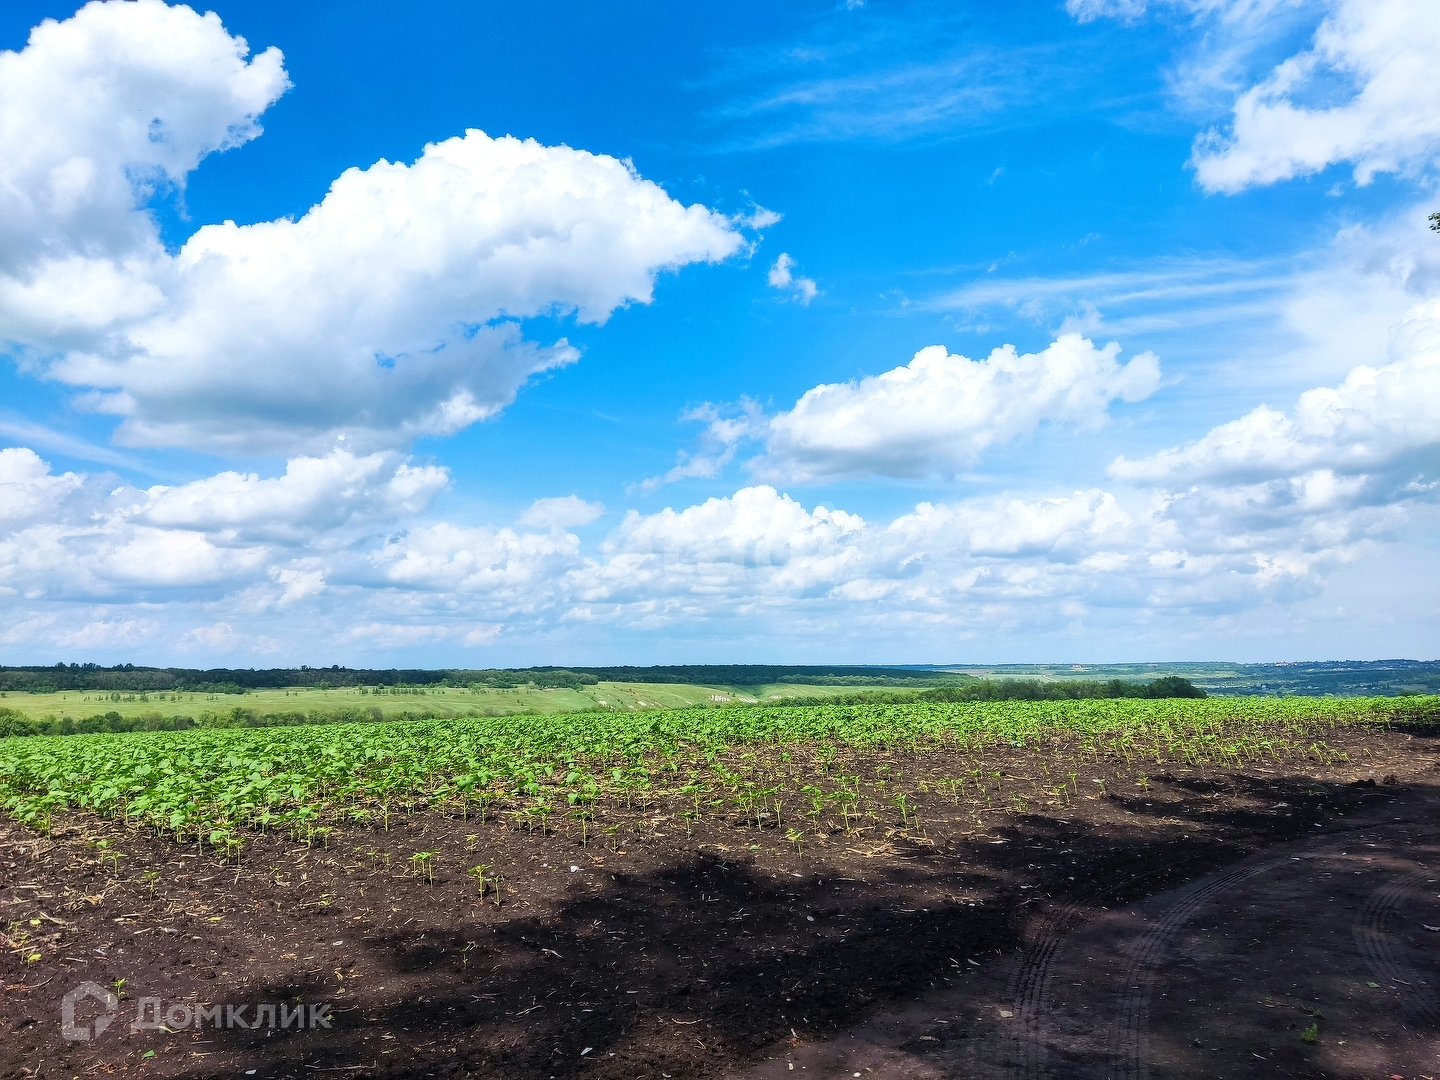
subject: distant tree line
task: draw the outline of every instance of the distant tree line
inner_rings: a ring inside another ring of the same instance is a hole
[[[196,669],[139,667],[127,664],[108,668],[93,664],[58,664],[52,667],[0,667],[0,691],[43,693],[66,691],[175,691],[205,693],[242,693],[247,690],[298,687],[381,685],[437,685],[446,683],[453,672],[434,670],[370,670],[341,668],[251,669]]]
[[[31,719],[12,709],[0,706],[0,737],[118,733],[141,731],[176,731],[201,728],[273,727],[400,720],[431,719],[444,714],[439,710],[425,709],[387,715],[375,707],[346,707],[323,709],[261,712],[241,706],[217,711],[203,711],[197,716],[165,716],[156,711],[126,716],[112,710],[77,719],[68,716]]]
[[[703,665],[632,667],[535,667],[520,669],[351,669],[336,665],[328,668],[202,669],[138,667],[130,664],[108,667],[92,664],[58,664],[51,667],[31,666],[0,667],[0,692],[55,693],[60,691],[242,693],[249,690],[297,687],[332,688],[359,686],[414,687],[457,687],[478,686],[502,688],[525,686],[580,688],[601,681],[749,686],[785,681],[818,685],[926,685],[969,678],[948,673],[898,668],[843,666]]]
[[[926,673],[917,674],[912,673],[901,676],[889,675],[785,675],[773,681],[777,684],[827,686],[875,686],[901,688],[917,688],[934,687],[939,683],[947,684],[974,681],[974,676],[945,672]]]
[[[183,730],[196,727],[194,719],[186,716],[174,717],[161,716],[158,712],[142,715],[123,716],[115,710],[75,720],[70,717],[31,719],[12,709],[0,707],[0,737],[26,736],[51,734],[60,735],[138,731]]]
[[[600,679],[593,674],[562,669],[532,669],[527,671],[513,670],[499,670],[484,672],[466,673],[473,675],[467,684],[472,688],[515,688],[532,685],[538,688],[561,688],[578,689],[598,683]]]
[[[769,698],[759,703],[768,707],[793,707],[880,704],[903,704],[919,702],[972,702],[1023,700],[1072,700],[1128,698],[1205,698],[1206,692],[1180,677],[1164,677],[1149,683],[1137,683],[1120,680],[1096,681],[1062,680],[988,680],[978,679],[916,691],[907,689],[862,689],[846,694]]]
[[[1207,693],[1183,677],[1165,676],[1146,683],[1130,682],[1118,679],[1102,681],[1076,680],[999,680],[977,679],[966,683],[932,688],[917,694],[919,700],[945,702],[1020,700],[1069,700],[1126,698],[1149,699],[1172,698],[1205,698]]]

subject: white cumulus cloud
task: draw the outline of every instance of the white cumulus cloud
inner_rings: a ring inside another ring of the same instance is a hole
[[[857,476],[913,477],[933,474],[952,475],[972,465],[987,448],[1032,433],[1042,423],[1064,423],[1086,428],[1104,423],[1113,400],[1138,401],[1150,395],[1159,384],[1159,363],[1152,353],[1143,353],[1121,365],[1118,343],[1099,348],[1078,334],[1063,334],[1041,353],[1020,354],[1011,345],[998,348],[982,361],[952,354],[940,345],[921,350],[908,365],[848,383],[820,385],[806,392],[791,409],[771,418],[765,431],[765,455],[754,464],[759,476],[815,481]]]
[[[242,637],[229,623],[222,621],[213,624],[193,627],[180,636],[181,647],[187,647],[211,653],[225,653],[234,649],[242,642]]]
[[[545,347],[524,339],[516,319],[562,314],[601,324],[617,307],[650,301],[657,273],[695,262],[722,260],[745,246],[733,222],[701,206],[684,206],[617,158],[476,131],[429,145],[413,163],[382,161],[341,174],[322,201],[297,220],[203,225],[173,256],[164,250],[144,205],[157,189],[179,186],[204,155],[255,137],[257,116],[288,86],[278,51],[245,60],[247,45],[226,32],[217,17],[150,3],[93,3],[68,21],[39,26],[24,51],[0,55],[1,226],[14,234],[0,259],[0,337],[28,370],[76,387],[89,408],[121,417],[116,440],[131,445],[180,445],[227,452],[314,453],[344,435],[361,451],[456,431],[505,407],[529,376],[578,358],[564,339]]]
[[[83,484],[83,478],[73,472],[53,476],[49,466],[33,450],[23,447],[0,448],[0,528],[14,528],[23,524],[49,519],[55,515],[63,501]]]
[[[289,86],[280,51],[272,47],[250,59],[247,42],[226,32],[218,16],[155,0],[103,3],[96,0],[62,23],[49,18],[34,28],[22,52],[0,51],[0,270],[24,283],[28,274],[46,266],[76,267],[98,253],[117,261],[97,265],[116,269],[126,257],[150,258],[158,254],[153,222],[140,206],[155,190],[181,186],[205,155],[243,144],[261,133],[257,119]],[[87,283],[102,287],[100,269]],[[111,296],[108,305],[126,308],[126,302]],[[119,280],[113,283],[122,294],[132,287]]]
[[[1440,417],[1434,403],[1440,400],[1440,300],[1418,305],[1394,332],[1391,363],[1378,367],[1359,365],[1336,387],[1317,387],[1301,394],[1291,414],[1262,405],[1239,419],[1219,426],[1197,441],[1133,461],[1121,457],[1111,465],[1112,474],[1121,478],[1171,484],[1215,480],[1257,480],[1298,476],[1320,470],[1352,474],[1419,468],[1412,455],[1440,444]]]
[[[438,523],[410,530],[367,555],[374,568],[373,582],[439,594],[484,595],[494,604],[510,604],[513,610],[524,610],[544,602],[578,558],[579,544],[575,535],[553,530],[547,533],[522,533],[509,529]]]
[[[797,263],[788,253],[781,253],[767,273],[767,282],[770,287],[789,293],[796,299],[806,306],[818,295],[818,286],[812,278],[792,274]]]
[[[1317,596],[1334,572],[1380,550],[1435,501],[1435,479],[1377,501],[1360,476],[1311,468],[1289,476],[1173,486],[1131,479],[1118,491],[1021,492],[921,504],[889,521],[870,521],[844,509],[804,503],[767,484],[741,488],[728,496],[647,514],[631,511],[592,554],[573,533],[426,520],[390,503],[392,518],[364,531],[340,514],[306,538],[252,539],[235,522],[262,533],[265,516],[189,511],[167,526],[141,522],[135,506],[149,494],[125,488],[108,497],[90,480],[62,499],[56,522],[20,525],[0,534],[0,641],[35,648],[141,649],[166,639],[191,656],[279,653],[309,662],[319,652],[344,656],[554,640],[581,626],[605,625],[615,634],[701,634],[706,640],[759,639],[865,655],[879,643],[963,642],[973,636],[1074,634],[1077,627],[1134,634],[1163,623],[1178,632],[1202,620],[1219,627],[1273,603]],[[398,468],[392,463],[363,485],[378,492]],[[262,511],[276,492],[243,490]]]
[[[1440,53],[1440,8],[1428,0],[1338,0],[1316,31],[1309,48],[1284,60],[1265,79],[1238,95],[1228,129],[1208,131],[1196,140],[1193,161],[1200,184],[1208,190],[1229,193],[1315,173],[1337,163],[1351,162],[1357,184],[1368,184],[1377,172],[1411,173],[1432,163],[1440,151],[1440,81],[1435,78],[1435,56]]]
[[[288,461],[284,476],[269,478],[229,471],[176,487],[155,486],[147,490],[134,520],[152,525],[284,540],[316,535],[367,514],[382,522],[419,513],[449,482],[448,470],[437,466],[414,466],[381,453],[359,457],[343,449],[321,458],[298,458]]]
[[[345,553],[372,540],[375,532],[419,516],[450,479],[447,470],[378,453],[362,457],[338,450],[323,458],[294,458],[278,478],[226,472],[181,485],[140,489],[74,473],[57,474],[29,448],[0,449],[0,592],[38,599],[147,600],[183,588],[215,597],[233,589],[260,588],[259,605],[291,604],[324,591],[327,558],[341,570],[362,557]]]

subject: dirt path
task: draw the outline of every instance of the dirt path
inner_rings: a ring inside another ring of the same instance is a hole
[[[1278,843],[1241,862],[1133,904],[1086,919],[1080,902],[1059,905],[1037,924],[1023,954],[980,974],[968,985],[877,1015],[827,1040],[796,1043],[774,1060],[732,1074],[736,1079],[811,1076],[1021,1078],[1090,1078],[1114,1080],[1169,1078],[1329,1077],[1433,1078],[1440,1070],[1440,935],[1440,876],[1440,790],[1415,787],[1302,840]]]

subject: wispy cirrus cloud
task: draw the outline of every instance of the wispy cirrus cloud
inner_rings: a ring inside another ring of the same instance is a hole
[[[723,100],[702,114],[713,150],[761,149],[801,143],[860,139],[889,143],[1017,121],[1014,110],[1020,105],[1057,97],[1078,72],[1077,61],[1061,42],[999,41],[993,29],[968,14],[939,5],[921,3],[885,13],[858,6],[835,11],[794,38],[722,53],[702,86]]]
[[[953,288],[940,285],[909,299],[903,313],[947,314],[959,330],[993,335],[1002,325],[1009,334],[1027,326],[1053,333],[1070,331],[1113,338],[1164,353],[1169,377],[1185,381],[1188,401],[1221,400],[1238,404],[1247,395],[1296,395],[1320,378],[1339,380],[1358,363],[1383,363],[1386,336],[1416,302],[1440,292],[1440,245],[1426,226],[1430,199],[1404,205],[1369,224],[1317,224],[1313,243],[1283,255],[1242,259],[1230,252],[1198,253],[1047,276],[968,270],[971,279]]]
[[[973,318],[1001,309],[1041,325],[1060,328],[1068,318],[1080,330],[1099,313],[1103,313],[1105,332],[1124,336],[1161,330],[1173,330],[1257,318],[1274,312],[1276,299],[1296,286],[1297,258],[1242,259],[1225,256],[1160,258],[1126,269],[1048,276],[1009,277],[991,273],[952,289],[942,289],[912,301],[909,306],[920,312],[953,312]]]
[[[130,456],[107,447],[97,445],[68,433],[11,413],[0,413],[0,439],[52,451],[78,460],[124,468],[136,468],[138,463]]]

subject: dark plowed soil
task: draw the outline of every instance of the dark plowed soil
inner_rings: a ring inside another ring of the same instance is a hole
[[[920,819],[866,820],[849,833],[813,822],[700,821],[692,828],[654,809],[603,808],[589,837],[419,813],[390,827],[337,832],[323,848],[257,835],[236,865],[113,822],[72,815],[47,838],[0,820],[0,914],[5,926],[0,1075],[306,1076],[681,1077],[763,1076],[1434,1077],[1440,1067],[1436,993],[1440,927],[1440,742],[1431,735],[1358,732],[1330,739],[1350,760],[1214,768],[1049,758],[1023,748],[986,752],[984,767],[1005,777],[1066,776],[1072,794],[1050,804],[943,794],[924,779],[967,773],[978,761],[888,755],[883,765],[918,802]],[[62,1034],[62,996],[89,981],[120,996],[79,1002],[68,1041]],[[483,862],[502,877],[499,907],[466,870]]]

